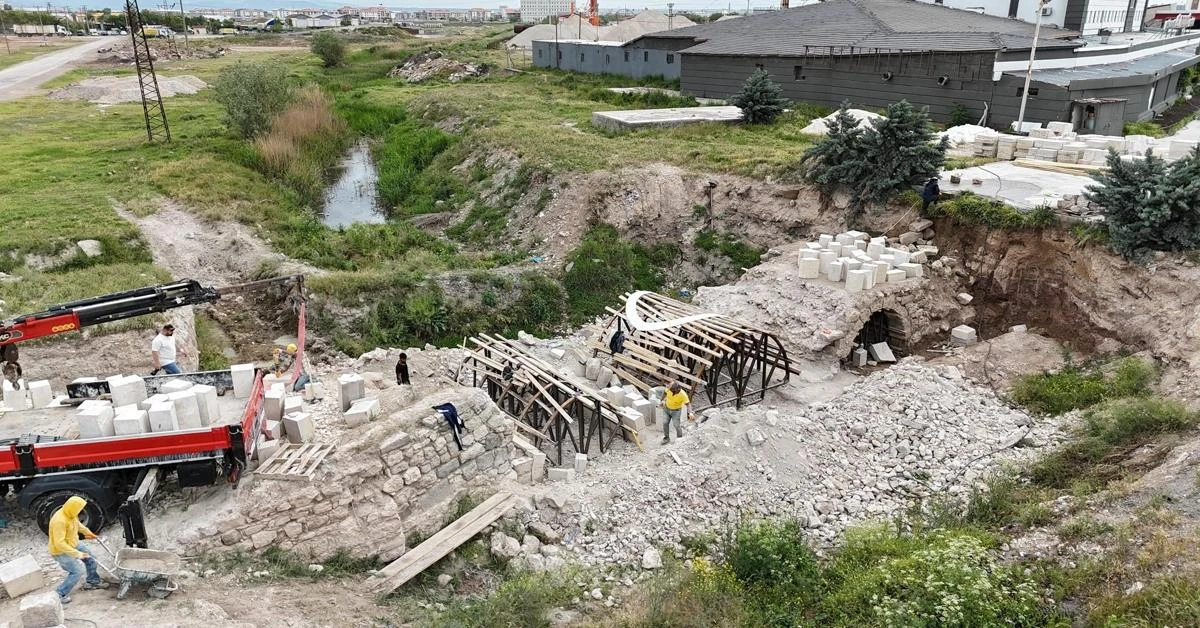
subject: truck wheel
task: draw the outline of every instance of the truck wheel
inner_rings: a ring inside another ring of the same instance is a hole
[[[60,509],[71,496],[78,496],[88,501],[78,517],[81,524],[94,532],[98,532],[105,524],[103,509],[88,495],[79,491],[64,490],[49,493],[38,497],[34,502],[31,509],[35,516],[39,527],[48,534],[50,521],[55,512]]]

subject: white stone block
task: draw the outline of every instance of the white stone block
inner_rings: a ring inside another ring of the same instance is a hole
[[[173,379],[161,385],[159,389],[162,394],[170,395],[171,393],[183,391],[190,389],[193,385],[193,383],[187,380],[181,379]]]
[[[911,253],[909,257],[909,262],[912,263],[922,264],[927,262],[927,256],[926,252],[922,251],[916,251],[918,252]]]
[[[29,382],[27,386],[31,403],[33,408],[38,409],[48,407],[53,401],[53,393],[50,383],[45,380],[39,380],[37,381]]]
[[[887,273],[887,283],[895,283],[903,281],[909,276],[904,270],[888,270]]]
[[[154,404],[169,401],[167,395],[159,393],[151,396],[140,402],[138,405],[140,409],[147,410]]]
[[[875,262],[874,267],[875,274],[874,283],[879,284],[885,283],[889,280],[887,274],[891,267],[888,264],[880,262]]]
[[[892,351],[886,342],[880,342],[868,346],[868,353],[876,362],[895,362],[896,360]]]
[[[147,393],[144,380],[139,376],[129,375],[109,380],[110,395],[114,406],[124,406],[139,403],[147,398]]]
[[[910,253],[905,250],[893,250],[892,253],[893,261],[894,265],[898,266],[902,264],[910,263]]]
[[[806,242],[803,248],[811,250],[819,250],[827,247],[818,242]]]
[[[823,251],[819,253],[820,271],[820,275],[823,276],[828,275],[830,264],[836,260],[837,256],[831,251]]]
[[[574,468],[550,468],[548,471],[548,477],[549,481],[570,481],[574,479],[576,471]]]
[[[283,402],[285,394],[282,385],[277,384],[273,387],[266,390],[264,400],[264,413],[267,420],[281,420],[283,413]],[[344,411],[349,409],[349,405],[346,404],[346,398],[343,396],[343,401]],[[343,385],[343,391],[346,389]]]
[[[1027,325],[1022,324],[1020,325],[1015,325],[1010,327],[1009,331],[1013,333],[1024,333],[1028,331]]]
[[[61,600],[56,592],[52,590],[46,592],[27,595],[20,600],[19,609],[21,624],[23,628],[53,628],[64,625],[64,618]]]
[[[162,402],[158,402],[151,405],[148,413],[151,431],[156,433],[163,432],[175,431],[179,429],[179,424],[175,406],[172,401],[168,400]]]
[[[645,399],[639,399],[629,406],[640,413],[641,413],[647,424],[654,424],[654,409],[658,404],[653,401]]]
[[[239,364],[237,365],[232,365],[230,369],[233,382],[234,397],[240,399],[248,398],[252,391],[255,379],[255,369],[253,364]]]
[[[835,243],[847,246],[852,246],[854,241],[854,237],[848,233],[844,232],[839,234],[835,238]]]
[[[93,406],[79,410],[76,416],[80,439],[91,439],[115,436],[113,421],[115,415],[112,406]]]
[[[821,264],[819,259],[811,259],[807,258],[799,260],[799,264],[798,277],[802,279],[815,279],[819,277]]]
[[[83,402],[78,406],[78,410],[80,411],[97,408],[107,408],[115,410],[110,400],[90,399]]]
[[[35,558],[29,554],[25,554],[13,560],[0,564],[0,581],[9,597],[15,599],[27,593],[37,590],[45,585],[42,571]]]
[[[271,439],[277,440],[283,437],[284,433],[281,421],[267,421],[265,428]]]
[[[586,469],[588,461],[588,456],[583,453],[576,453],[574,459],[574,469],[577,474],[583,474]]]
[[[818,239],[821,248],[827,248],[834,240],[834,236],[829,234],[820,234]]]
[[[837,257],[842,257],[843,244],[836,242],[834,242],[827,247],[827,251],[828,250],[833,253]],[[847,244],[847,246],[852,246],[852,244]]]
[[[130,404],[131,405],[120,406],[114,408],[114,412],[115,416],[120,416],[124,414],[129,414],[134,413],[140,410],[140,408],[138,405]]]
[[[975,329],[966,325],[961,325],[951,329],[951,344],[959,346],[969,346],[978,342],[977,334]]]
[[[876,276],[876,269],[874,264],[864,264],[864,266],[861,270],[867,273],[864,280],[863,290],[869,290],[873,288],[876,282],[875,280]]]
[[[292,443],[302,443],[309,442],[313,439],[315,431],[312,419],[308,413],[300,413],[292,415],[283,418],[282,423],[288,441]]]
[[[854,349],[852,352],[852,356],[851,360],[854,366],[860,368],[866,366],[868,359],[868,352],[860,347]]]
[[[177,419],[178,429],[197,429],[202,427],[199,406],[194,393],[190,390],[184,390],[167,394],[169,400],[174,404]]]
[[[868,239],[869,235],[868,233],[856,230],[851,230],[844,232],[850,237],[857,241],[864,241]]]
[[[355,402],[348,411],[343,414],[348,427],[356,427],[365,423],[376,417],[379,413],[380,409],[380,403],[378,399],[373,397],[361,399]]]
[[[859,270],[863,267],[863,262],[859,260],[850,258],[842,258],[843,267],[847,272],[852,271]]]
[[[608,367],[602,365],[599,370],[599,374],[595,380],[598,386],[605,387],[609,387],[614,376],[613,371]]]
[[[269,440],[259,436],[255,449],[254,458],[260,462],[267,460],[278,451],[283,444],[281,440]]]
[[[532,482],[532,477],[533,457],[520,457],[512,460],[511,464],[513,469],[517,476],[517,480],[524,483],[528,483]]]
[[[323,384],[315,382],[311,382],[305,385],[303,396],[304,400],[312,402],[322,400],[324,397],[324,388]]]
[[[601,395],[611,404],[617,407],[623,406],[625,391],[618,387],[609,387],[601,390]]]
[[[545,476],[547,458],[546,454],[539,452],[532,453],[533,463],[531,470],[531,481],[536,482],[541,481]]]
[[[282,376],[276,376],[273,374],[264,374],[263,380],[264,388],[268,389],[276,385],[280,385],[284,386],[285,391],[290,391],[290,386],[291,374],[287,373]]]
[[[798,259],[819,259],[819,250],[816,250],[805,248],[799,250]]]
[[[599,358],[589,358],[585,364],[585,378],[591,381],[596,381],[599,376],[602,363]]]
[[[217,392],[215,387],[208,385],[195,385],[191,390],[195,397],[199,408],[201,424],[203,426],[208,426],[220,423],[221,419]]]
[[[852,270],[847,273],[846,280],[846,290],[851,293],[860,292],[865,289],[865,285],[867,276],[873,274],[863,270]]]
[[[907,277],[912,278],[918,278],[923,276],[923,268],[920,264],[908,263],[904,263],[902,264],[897,264],[897,269],[904,271]]]
[[[149,433],[151,430],[149,419],[149,412],[139,409],[132,412],[118,414],[113,418],[114,434],[117,436],[135,435]]]
[[[826,277],[831,281],[836,282],[840,282],[844,277],[843,264],[839,261],[834,261],[829,264],[829,269]]]
[[[30,392],[27,385],[20,380],[18,380],[22,387],[18,390],[13,388],[6,379],[0,384],[4,390],[4,398],[3,407],[9,410],[20,411],[28,409],[31,404]]]
[[[303,411],[303,400],[300,396],[294,395],[286,395],[283,400],[283,415],[291,414],[297,412]]]
[[[877,261],[889,264],[889,265],[894,267],[896,264],[895,260],[895,256],[891,254],[887,253],[880,255]]]
[[[873,241],[867,244],[866,253],[872,260],[878,260],[884,252],[885,246],[882,244]]]

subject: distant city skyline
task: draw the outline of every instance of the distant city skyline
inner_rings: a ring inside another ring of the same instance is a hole
[[[459,9],[482,8],[494,9],[500,6],[519,8],[520,0],[502,2],[479,0],[429,0],[425,2],[415,2],[408,0],[402,5],[394,5],[387,2],[365,2],[361,0],[342,2],[331,0],[297,0],[293,2],[286,0],[184,0],[185,9],[197,8],[232,9],[241,8],[267,10],[311,7],[335,9],[342,6],[366,7],[383,6],[399,11],[407,9]],[[746,12],[747,3],[704,0],[681,0],[673,3],[675,13],[690,12],[706,14],[731,10],[735,12]],[[668,12],[668,0],[652,1],[642,0],[631,3],[619,3],[600,1],[600,12],[654,10]],[[51,1],[52,8],[65,7],[77,10],[80,6],[99,9],[109,8],[115,11],[123,8],[123,3],[116,0],[77,0],[73,2]],[[164,2],[177,8],[177,0],[140,0],[139,5],[145,10],[159,10]],[[46,3],[24,2],[7,2],[18,10],[45,10]],[[778,2],[763,2],[753,1],[749,6],[754,7],[778,6]],[[586,10],[587,0],[577,0],[577,7]]]

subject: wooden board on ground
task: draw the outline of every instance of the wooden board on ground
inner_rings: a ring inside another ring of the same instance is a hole
[[[425,541],[385,567],[367,581],[368,588],[378,593],[389,594],[459,547],[506,513],[513,506],[514,498],[509,492],[500,491]]]
[[[255,472],[258,476],[277,479],[300,480],[312,480],[320,464],[334,449],[334,445],[321,443],[307,443],[303,444],[288,444],[283,446],[265,461],[261,463]]]

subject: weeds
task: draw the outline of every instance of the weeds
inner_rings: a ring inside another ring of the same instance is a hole
[[[1155,379],[1155,371],[1149,364],[1137,358],[1125,358],[1116,363],[1116,367],[1111,375],[1106,375],[1099,366],[1093,365],[1089,369],[1069,363],[1058,373],[1042,373],[1024,376],[1017,383],[1012,392],[1013,401],[1034,412],[1052,415],[1089,407],[1105,400],[1131,396],[1142,396],[1149,393],[1149,387]]]
[[[1001,229],[1040,229],[1056,225],[1058,220],[1054,212],[1044,205],[1028,211],[1019,210],[999,201],[980,196],[970,192],[965,192],[959,195],[942,201],[930,207],[927,212],[930,217],[945,217],[959,224],[972,225],[981,225]]]
[[[726,257],[732,262],[735,268],[750,268],[759,264],[761,255],[765,252],[765,249],[748,244],[729,234],[719,233],[709,229],[702,229],[696,234],[693,243],[698,249]]]
[[[273,120],[269,131],[255,140],[255,146],[261,158],[264,173],[276,178],[298,191],[309,205],[318,206],[326,183],[325,172],[338,158],[344,149],[347,137],[347,125],[334,113],[332,100],[313,85],[299,91],[294,102]]]
[[[577,592],[570,580],[569,574],[560,572],[550,573],[524,572],[501,583],[499,587],[485,597],[454,601],[453,605],[435,621],[433,625],[460,628],[481,627],[528,628],[550,625],[547,614],[552,608],[568,603]]]
[[[656,290],[663,284],[664,268],[674,262],[678,255],[677,247],[666,245],[643,246],[622,240],[613,226],[605,224],[596,224],[584,234],[580,244],[567,258],[572,267],[563,278],[572,320],[579,322],[603,312],[605,307],[614,304],[622,293],[631,290]]]
[[[1123,129],[1123,135],[1143,135],[1156,138],[1165,136],[1165,132],[1159,124],[1148,121],[1142,122],[1125,122]]]

